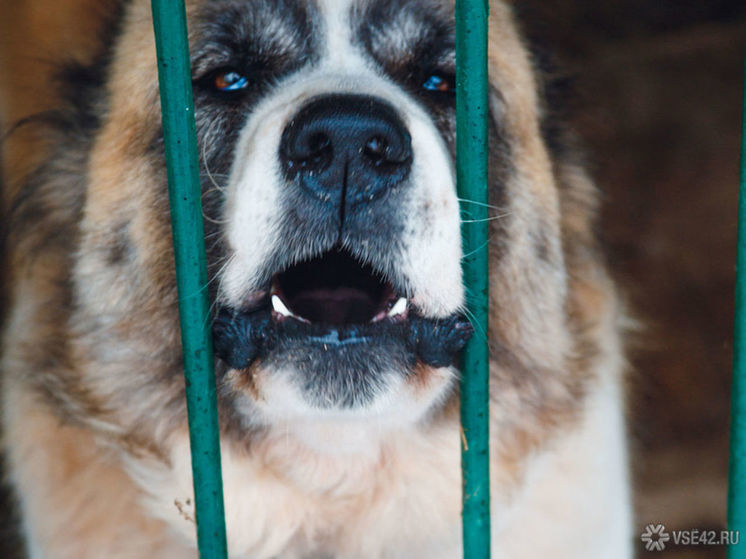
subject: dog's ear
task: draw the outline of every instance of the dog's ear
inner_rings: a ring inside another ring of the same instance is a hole
[[[501,327],[506,333],[517,324],[522,332],[512,332],[517,350],[547,363],[559,362],[558,355],[545,355],[547,348],[569,348],[567,315],[571,314],[576,322],[571,328],[580,329],[598,315],[603,305],[613,304],[606,294],[614,293],[602,265],[594,228],[598,199],[596,186],[584,169],[573,136],[556,116],[555,107],[547,105],[557,100],[546,92],[528,46],[520,34],[511,6],[502,0],[493,0],[490,7],[488,63],[490,86],[490,113],[503,158],[510,162],[502,176],[494,176],[491,186],[493,204],[498,206],[497,212],[508,217],[491,221],[491,235],[500,241],[490,244],[499,247],[500,273],[491,278],[492,299],[500,302],[500,312],[491,315],[494,334],[500,336]],[[543,310],[540,321],[530,309],[539,309]],[[496,248],[492,248],[491,258],[497,259]]]
[[[488,44],[488,67],[491,97],[490,101],[492,116],[498,128],[502,128],[512,139],[530,152],[534,159],[547,156],[539,146],[531,142],[540,141],[541,136],[539,132],[540,110],[537,82],[529,52],[521,36],[512,9],[502,0],[492,0],[490,8]],[[543,167],[546,162],[537,160],[538,167]]]
[[[500,264],[492,267],[493,273],[490,279],[491,300],[501,302],[492,306],[501,310],[490,314],[492,338],[506,338],[494,341],[509,347],[528,362],[536,360],[560,368],[570,340],[565,329],[565,306],[567,290],[567,276],[563,253],[560,197],[552,161],[541,134],[541,113],[537,82],[529,52],[520,35],[511,7],[506,2],[493,0],[490,5],[488,65],[490,88],[490,113],[497,142],[493,142],[493,161],[505,161],[504,173],[491,173],[491,204],[497,207],[491,224],[491,260]],[[535,309],[542,309],[540,317]]]

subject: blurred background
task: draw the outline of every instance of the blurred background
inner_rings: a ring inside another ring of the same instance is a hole
[[[604,195],[601,229],[610,265],[640,327],[630,340],[629,410],[638,535],[648,523],[664,524],[667,529],[724,529],[726,514],[729,398],[736,235],[736,215],[744,46],[746,38],[746,2],[733,0],[607,0],[599,2],[525,0],[516,4],[530,33],[554,50],[564,72],[575,83],[575,98],[571,102],[570,117],[587,148],[589,163]],[[659,555],[684,559],[726,557],[724,548],[667,546],[667,551],[645,553],[638,539],[640,556]]]
[[[725,528],[727,481],[729,396],[736,231],[736,212],[744,43],[746,36],[746,3],[741,0],[606,0],[602,2],[571,0],[520,0],[514,4],[529,35],[554,54],[563,75],[573,84],[568,116],[587,147],[589,164],[603,192],[602,233],[610,265],[639,326],[630,339],[629,412],[638,535],[648,523],[664,524],[667,530]],[[96,23],[109,8],[110,0],[7,0],[0,5],[0,120],[3,124],[55,104],[49,80],[53,59],[74,56],[86,58],[98,39]],[[26,169],[41,152],[35,139],[20,133],[3,146],[4,174],[11,178]],[[645,552],[637,539],[639,555],[686,559],[726,557],[724,548],[670,546],[663,552]],[[0,557],[17,557],[13,522],[0,521]],[[11,511],[6,498],[0,504],[4,511]]]

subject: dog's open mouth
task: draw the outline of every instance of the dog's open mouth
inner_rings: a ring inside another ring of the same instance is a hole
[[[274,277],[270,296],[275,318],[279,320],[293,318],[308,323],[320,323],[340,326],[344,325],[374,323],[386,318],[400,320],[407,318],[408,299],[398,294],[392,284],[384,279],[369,265],[360,263],[346,252],[336,250],[293,266]]]
[[[252,298],[253,304],[243,309],[219,308],[214,323],[215,354],[234,369],[248,368],[254,360],[264,358],[278,348],[287,352],[290,347],[311,352],[318,345],[333,359],[334,350],[349,352],[353,345],[373,351],[372,344],[378,343],[381,349],[395,345],[398,353],[411,356],[406,359],[414,363],[417,359],[432,366],[446,366],[452,363],[457,352],[465,345],[472,333],[471,324],[458,314],[439,319],[422,317],[410,304],[409,299],[371,265],[359,261],[347,252],[335,249],[309,260],[292,265],[273,276],[270,287],[263,295]]]

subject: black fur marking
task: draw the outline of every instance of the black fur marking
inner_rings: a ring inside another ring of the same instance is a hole
[[[354,14],[352,26],[357,25],[358,32],[356,36],[359,42],[376,62],[388,73],[408,89],[424,99],[434,99],[453,104],[455,96],[438,92],[428,92],[423,86],[429,76],[435,73],[449,75],[455,75],[455,29],[452,13],[443,9],[439,9],[428,2],[413,1],[405,3],[389,0],[371,3],[360,13]]]
[[[195,37],[192,60],[192,70],[196,90],[203,96],[210,96],[213,102],[220,101],[230,103],[247,96],[251,97],[264,91],[284,76],[318,59],[314,16],[302,3],[280,0],[274,2],[223,0],[207,3],[197,16],[193,33]],[[214,90],[213,79],[215,72],[231,68],[248,78],[248,86],[245,95],[227,94]]]
[[[455,145],[455,92],[445,93],[427,90],[422,86],[432,74],[455,76],[455,30],[452,12],[441,7],[435,7],[431,2],[415,1],[404,3],[392,0],[368,3],[364,8],[353,13],[353,25],[358,30],[354,35],[360,45],[380,68],[427,108],[439,130],[449,145]]]
[[[457,354],[464,346],[473,333],[470,323],[458,316],[437,320],[412,315],[404,322],[382,321],[374,323],[339,326],[306,323],[290,318],[274,321],[268,308],[247,312],[238,312],[221,308],[214,322],[214,344],[216,355],[234,369],[245,369],[258,359],[276,369],[293,369],[303,390],[314,403],[322,407],[354,407],[370,401],[392,371],[401,371],[410,375],[417,361],[437,368],[452,365]]]

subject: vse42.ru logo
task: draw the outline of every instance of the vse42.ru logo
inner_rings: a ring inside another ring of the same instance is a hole
[[[641,540],[645,545],[647,551],[664,551],[667,545],[698,546],[712,546],[737,545],[741,539],[738,531],[728,530],[702,530],[698,529],[678,530],[667,532],[663,524],[652,524],[647,525],[641,536]]]

